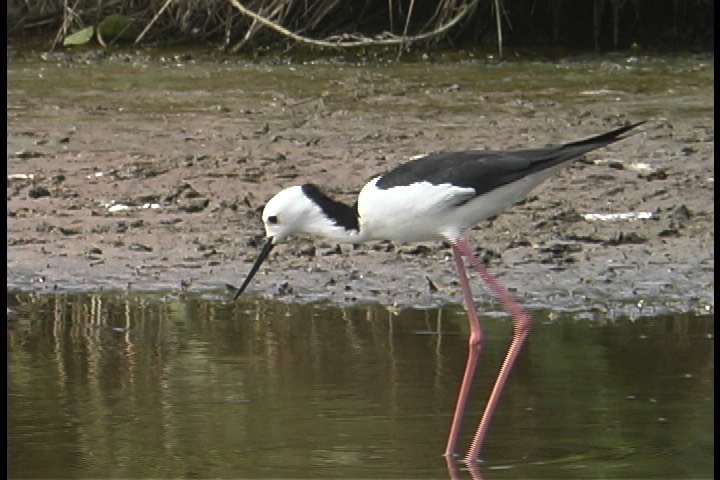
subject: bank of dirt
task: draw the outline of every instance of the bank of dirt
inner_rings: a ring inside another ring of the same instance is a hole
[[[265,202],[282,187],[309,182],[318,184],[330,195],[350,203],[367,180],[417,154],[440,150],[482,148],[503,149],[532,147],[581,139],[633,121],[647,120],[637,135],[585,156],[534,191],[525,202],[468,232],[468,239],[499,277],[526,306],[600,312],[712,311],[714,288],[714,124],[711,114],[639,116],[648,95],[623,91],[623,102],[611,101],[604,94],[584,98],[581,108],[572,101],[534,100],[519,90],[480,97],[464,84],[435,84],[430,77],[422,88],[397,82],[375,87],[361,74],[317,96],[287,93],[270,84],[271,96],[245,95],[241,81],[226,90],[201,88],[174,94],[171,82],[163,91],[142,90],[142,81],[127,91],[114,90],[110,101],[101,92],[81,90],[74,97],[57,93],[38,94],[13,81],[11,65],[8,95],[8,179],[7,183],[8,289],[47,293],[86,290],[160,290],[224,294],[225,283],[240,284],[264,239],[260,213]],[[424,306],[461,301],[448,247],[439,243],[404,245],[380,242],[354,247],[320,239],[300,238],[276,249],[249,289],[249,295],[273,296],[293,301],[330,300],[349,303],[373,301],[404,306]],[[182,95],[182,103],[216,102],[205,109],[159,111],[141,106],[158,94],[171,103]],[[477,280],[474,284],[478,302],[493,301]],[[712,103],[710,86],[694,93]],[[480,114],[456,107],[478,103]]]

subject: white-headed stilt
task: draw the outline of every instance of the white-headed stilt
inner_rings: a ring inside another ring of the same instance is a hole
[[[624,134],[644,122],[638,122],[587,139],[565,144],[531,149],[507,151],[472,150],[432,154],[411,160],[369,181],[361,190],[354,207],[331,199],[313,184],[289,187],[276,194],[265,206],[262,215],[267,241],[234,298],[241,295],[273,247],[295,233],[303,233],[325,237],[340,242],[358,243],[374,240],[389,240],[399,242],[442,240],[450,243],[470,326],[468,360],[449,434],[445,455],[454,458],[460,429],[480,351],[483,336],[468,282],[463,257],[467,260],[511,315],[513,322],[513,337],[466,457],[467,462],[477,461],[492,416],[511,369],[529,332],[532,319],[487,270],[463,237],[464,232],[481,221],[500,213],[525,197],[528,192],[572,161],[591,151],[626,138]]]

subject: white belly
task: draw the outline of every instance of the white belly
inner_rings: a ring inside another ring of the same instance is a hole
[[[427,241],[440,239],[451,240],[458,238],[465,230],[488,218],[497,215],[525,197],[530,190],[554,173],[561,166],[557,166],[498,188],[479,197],[475,197],[475,191],[471,188],[453,186],[449,184],[435,185],[428,183],[421,183],[387,189],[379,189],[375,186],[377,178],[368,183],[362,190],[358,198],[358,208],[361,236],[368,240],[391,240],[401,242]]]
[[[425,241],[456,238],[461,231],[455,214],[458,210],[457,204],[475,195],[472,189],[455,187],[448,185],[435,186],[427,183],[384,189],[375,188],[376,179],[365,185],[358,198],[358,209],[361,233],[364,238],[372,240],[391,240],[401,242]]]

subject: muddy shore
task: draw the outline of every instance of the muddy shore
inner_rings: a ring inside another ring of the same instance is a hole
[[[347,72],[341,81],[283,66],[276,83],[262,83],[273,76],[266,67],[219,67],[216,61],[204,69],[224,69],[215,77],[202,76],[203,62],[184,60],[185,67],[165,71],[164,80],[145,81],[143,75],[151,75],[138,59],[134,72],[118,74],[115,63],[81,64],[73,60],[32,58],[9,63],[7,215],[8,214],[7,289],[43,293],[102,290],[167,291],[225,295],[224,284],[240,284],[264,239],[260,216],[263,204],[282,187],[309,182],[319,184],[329,195],[351,203],[363,183],[415,154],[469,148],[515,149],[578,140],[633,121],[646,120],[640,134],[589,154],[537,188],[526,201],[467,234],[491,269],[529,307],[580,310],[596,314],[646,314],[660,311],[711,311],[714,308],[714,122],[712,80],[657,91],[629,88],[604,92],[601,80],[597,85],[570,86],[560,96],[520,89],[492,90],[462,79],[452,83],[430,75],[421,83],[410,75],[362,70]],[[249,289],[249,294],[298,301],[375,302],[420,307],[461,300],[448,247],[440,243],[394,245],[386,241],[355,247],[304,237],[276,249]],[[237,68],[245,75],[234,82],[221,73]],[[713,59],[706,59],[701,75],[712,77]],[[475,281],[478,301],[493,300]],[[174,89],[168,71],[180,77],[182,89]],[[695,102],[702,107],[689,111],[673,106]],[[317,83],[292,86],[287,79]]]

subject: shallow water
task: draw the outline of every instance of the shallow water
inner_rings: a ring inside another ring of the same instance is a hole
[[[249,197],[256,208],[281,183],[321,172],[329,185],[345,174],[313,159],[358,157],[373,168],[385,167],[386,157],[440,148],[459,140],[469,118],[484,130],[478,147],[507,148],[500,126],[530,118],[527,136],[555,118],[647,118],[684,132],[680,118],[709,131],[680,137],[692,146],[711,141],[713,58],[660,59],[629,57],[552,62],[356,65],[344,64],[274,65],[235,61],[157,62],[138,54],[105,62],[63,61],[63,54],[44,61],[16,56],[10,66],[8,158],[14,171],[53,190],[48,210],[26,200],[24,183],[13,194],[14,226],[29,218],[28,230],[9,230],[16,262],[8,265],[8,289],[27,292],[8,294],[9,477],[14,478],[416,478],[471,477],[463,463],[449,471],[442,453],[467,353],[467,323],[461,306],[393,311],[378,305],[300,304],[248,299],[232,304],[222,295],[68,294],[79,290],[168,289],[211,292],[247,273],[252,235],[262,233],[255,214],[182,214],[177,211],[95,215],[106,202],[146,203],[144,197],[161,198],[188,179],[220,205]],[[712,311],[713,238],[667,252],[651,231],[646,255],[620,248],[586,249],[594,261],[578,259],[580,271],[567,276],[561,264],[549,271],[536,256],[518,258],[503,279],[521,286],[522,304],[555,309],[534,311],[535,325],[492,424],[479,469],[484,478],[704,478],[713,477],[713,317],[667,311]],[[379,302],[421,305],[416,279],[447,261],[444,253],[403,261],[401,273],[364,251],[357,263],[323,263],[325,246],[313,260],[287,254],[281,263],[268,265],[248,292],[272,296],[289,277],[294,292],[283,299],[327,298],[339,302]],[[487,337],[459,453],[464,455],[510,337],[509,318],[496,314],[483,317]],[[687,177],[671,171],[668,196],[682,197],[674,188],[685,180],[696,189],[711,173]],[[685,158],[665,143],[639,159]],[[623,200],[619,212],[646,208],[641,201]],[[687,204],[691,211],[713,218],[714,208]],[[274,152],[286,153],[292,164],[274,167]],[[457,301],[457,291],[432,296],[433,302]],[[133,231],[96,228],[119,226],[144,217]],[[155,246],[154,252],[133,252],[131,242]],[[677,234],[692,240],[705,223]],[[50,183],[54,173],[66,175],[62,189]],[[447,276],[432,279],[450,285],[455,271],[446,267]],[[172,224],[179,217],[185,226],[181,236]],[[102,259],[87,258],[99,244]],[[537,221],[529,238],[540,239]],[[62,170],[67,160],[83,166]],[[229,158],[248,165],[224,166]],[[18,264],[18,251],[31,253]],[[517,145],[537,142],[522,136]]]
[[[450,476],[442,454],[467,351],[467,326],[463,309],[456,305],[440,309],[391,311],[376,305],[344,307],[320,303],[300,305],[253,299],[230,304],[223,296],[188,297],[130,294],[40,295],[8,293],[9,478],[231,478],[442,478]],[[713,477],[713,421],[714,325],[712,316],[674,315],[630,320],[578,319],[569,314],[534,311],[535,324],[491,427],[479,470],[484,478],[709,478]],[[460,446],[466,449],[510,336],[509,318],[495,315],[482,318],[487,337]],[[459,477],[471,478],[461,463]]]

